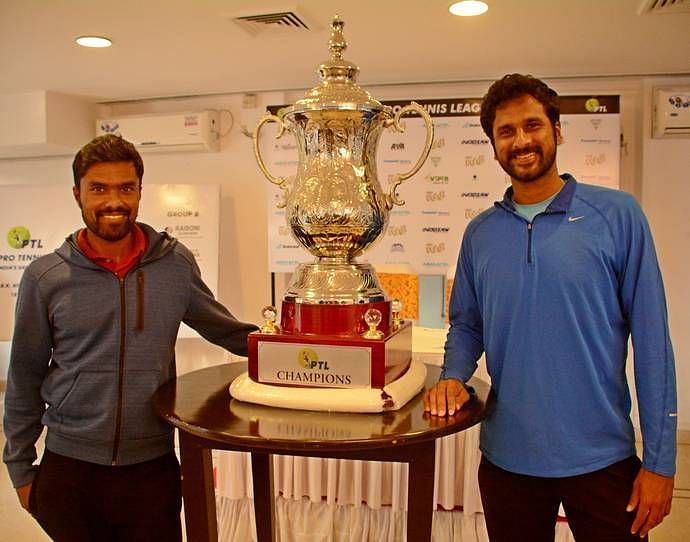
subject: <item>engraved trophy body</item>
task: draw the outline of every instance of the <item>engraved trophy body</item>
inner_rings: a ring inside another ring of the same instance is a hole
[[[305,97],[284,110],[281,117],[268,114],[261,119],[254,133],[254,150],[259,166],[266,177],[282,190],[283,199],[277,206],[286,208],[286,219],[293,237],[316,258],[314,262],[298,265],[282,301],[280,327],[274,322],[278,312],[270,306],[263,311],[267,321],[260,331],[249,335],[249,378],[258,383],[313,388],[374,389],[384,398],[386,387],[411,372],[411,323],[399,320],[378,281],[373,266],[354,260],[385,233],[391,208],[404,203],[397,198],[398,185],[418,172],[428,155],[433,139],[433,125],[427,112],[414,102],[402,108],[395,114],[355,83],[358,67],[342,58],[346,45],[342,32],[343,24],[337,16],[333,22],[330,43],[331,58],[320,66],[321,83],[306,93]],[[419,113],[426,125],[426,136],[421,156],[410,170],[393,176],[386,192],[377,178],[376,156],[379,138],[384,128],[404,132],[401,116],[411,112]],[[267,123],[278,124],[277,139],[289,131],[295,138],[299,154],[298,169],[293,180],[272,175],[261,156],[259,141],[262,128]],[[402,407],[384,401],[377,410]]]

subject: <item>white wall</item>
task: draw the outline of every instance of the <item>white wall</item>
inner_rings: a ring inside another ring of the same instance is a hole
[[[656,78],[643,80],[644,98],[642,170],[642,185],[641,202],[650,222],[663,275],[667,298],[671,335],[675,353],[678,388],[679,414],[678,425],[684,430],[690,430],[690,341],[690,289],[687,284],[690,273],[690,212],[686,197],[689,188],[688,173],[690,166],[690,138],[656,139],[651,138],[652,114],[652,92],[654,87],[681,85],[690,86],[690,77],[682,78]]]
[[[101,106],[103,115],[118,115],[205,109],[228,109],[234,115],[234,125],[222,142],[221,153],[145,154],[144,190],[147,183],[217,183],[221,185],[219,298],[241,319],[259,321],[261,307],[270,301],[270,278],[268,270],[266,222],[267,218],[266,193],[268,182],[260,172],[254,159],[251,140],[240,133],[240,126],[245,125],[251,132],[267,105],[290,103],[302,97],[303,91],[258,93],[256,108],[242,109],[242,94],[233,94],[108,104]],[[621,98],[621,120],[624,142],[621,158],[621,187],[638,197],[649,218],[655,236],[666,286],[678,370],[680,406],[679,427],[690,431],[690,371],[686,362],[690,348],[689,289],[685,285],[685,278],[690,275],[690,265],[684,253],[690,245],[687,213],[681,207],[685,187],[680,178],[686,176],[690,151],[690,139],[654,140],[650,138],[650,102],[651,86],[661,83],[690,84],[689,78],[654,80],[629,78],[567,79],[548,81],[560,94],[619,94]],[[0,160],[0,183],[62,183],[68,191],[72,183],[70,171],[71,158]],[[482,96],[489,82],[472,82],[375,87],[366,89],[379,99],[466,97]],[[0,379],[4,377],[6,361],[0,348]],[[222,129],[230,128],[229,115],[224,115]]]

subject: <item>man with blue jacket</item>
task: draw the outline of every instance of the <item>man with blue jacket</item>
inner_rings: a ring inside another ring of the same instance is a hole
[[[7,441],[3,457],[22,506],[30,511],[53,540],[70,542],[107,541],[181,541],[181,497],[179,464],[174,453],[172,428],[156,416],[151,400],[155,389],[176,375],[174,350],[179,324],[184,321],[208,340],[242,356],[246,354],[246,337],[256,326],[238,321],[217,301],[203,281],[192,253],[176,240],[136,221],[141,192],[143,161],[133,145],[118,136],[108,135],[95,138],[78,152],[73,162],[74,196],[87,227],[71,235],[58,250],[31,263],[24,272],[19,288],[5,402],[4,429]],[[47,430],[44,455],[37,467],[35,443],[45,426]]]
[[[464,235],[452,292],[444,365],[440,381],[424,394],[425,409],[437,416],[454,415],[470,397],[464,384],[476,369],[478,360],[484,352],[497,403],[482,425],[479,483],[489,536],[492,542],[522,540],[553,541],[557,512],[561,502],[576,540],[640,540],[670,512],[675,469],[676,433],[676,393],[674,360],[668,329],[665,296],[649,225],[635,200],[624,192],[580,184],[570,174],[558,175],[555,150],[561,141],[558,94],[536,78],[513,73],[492,84],[481,105],[481,125],[492,143],[497,161],[512,179],[503,199],[471,221]],[[635,436],[630,418],[631,400],[626,379],[627,343],[631,335],[634,348],[634,369],[644,450],[642,462],[636,457]]]

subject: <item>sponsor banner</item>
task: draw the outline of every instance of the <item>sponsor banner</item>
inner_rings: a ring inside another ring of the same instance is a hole
[[[287,385],[342,388],[368,388],[371,384],[371,349],[366,347],[305,344],[297,343],[283,343],[267,341],[258,341],[258,378],[260,382]]]
[[[387,233],[358,259],[376,265],[395,266],[421,274],[444,274],[456,265],[462,235],[470,220],[502,198],[511,180],[495,160],[493,149],[479,122],[480,97],[447,99],[415,100],[430,113],[435,127],[435,138],[428,158],[418,173],[397,188],[397,195],[406,205],[391,209]],[[561,100],[561,125],[564,143],[558,147],[558,171],[572,173],[579,181],[614,188],[619,188],[620,120],[619,96],[563,96]],[[382,130],[377,151],[377,176],[383,191],[387,193],[395,174],[407,171],[417,160],[424,144],[425,130],[421,117],[409,115],[404,117],[405,133]],[[274,205],[283,198],[281,192],[272,185],[268,188],[269,220],[269,271],[292,273],[298,263],[315,259],[293,239],[285,220],[285,213]],[[261,142],[267,166],[274,175],[292,179],[298,170],[294,138],[291,134],[274,141],[267,126]],[[411,100],[382,102],[396,109],[408,104]],[[448,231],[441,234],[430,228],[447,227]],[[271,111],[280,114],[281,106],[274,106]]]
[[[159,231],[164,230],[184,244],[193,254],[200,268],[203,280],[217,297],[219,269],[218,261],[219,237],[220,184],[155,184],[145,183],[143,188],[138,220],[147,223]],[[178,337],[199,337],[196,332],[182,323],[178,332]]]
[[[84,226],[70,187],[62,185],[0,185],[0,201],[4,202],[0,219],[0,341],[10,341],[14,325],[14,307],[21,275],[30,262],[56,249],[68,235]],[[142,195],[138,220],[149,224],[160,231],[165,230],[185,244],[195,255],[205,281],[211,290],[216,294],[218,282],[219,210],[220,185],[200,185],[154,184],[146,183]],[[178,336],[196,336],[195,332],[183,325]]]

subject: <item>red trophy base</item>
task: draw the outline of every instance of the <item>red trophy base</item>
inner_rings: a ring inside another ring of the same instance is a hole
[[[412,324],[408,322],[391,325],[390,301],[356,304],[307,304],[284,301],[282,305],[281,329],[274,333],[252,332],[248,338],[249,359],[248,374],[253,381],[268,384],[301,387],[366,388],[382,388],[402,376],[407,370],[411,361],[412,339]],[[382,317],[378,329],[382,334],[382,338],[370,339],[362,337],[368,328],[363,315],[371,308],[381,311]]]

